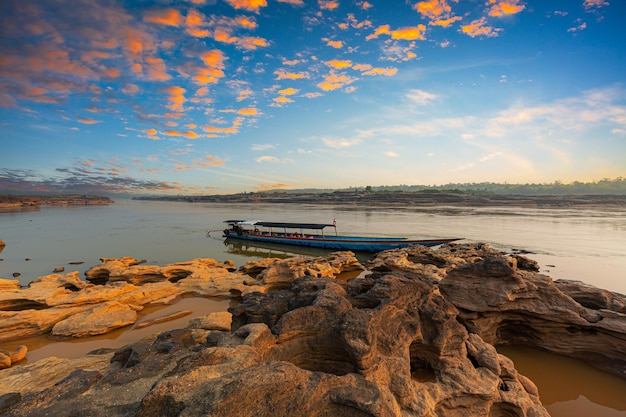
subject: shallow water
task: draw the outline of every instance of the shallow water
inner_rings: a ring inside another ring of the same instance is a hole
[[[257,220],[330,223],[336,218],[339,234],[382,236],[396,235],[417,238],[459,237],[469,241],[480,241],[502,251],[523,250],[542,265],[542,271],[553,278],[575,279],[617,292],[626,293],[626,209],[558,209],[435,207],[367,208],[350,205],[338,206],[316,205],[262,204],[254,205],[186,203],[118,200],[112,205],[91,207],[44,207],[29,211],[0,212],[0,237],[7,245],[0,255],[0,278],[11,278],[16,271],[21,274],[18,279],[24,286],[37,277],[49,274],[59,265],[67,271],[79,271],[81,275],[103,257],[131,256],[137,259],[160,265],[207,256],[221,261],[232,259],[238,267],[249,260],[272,256],[286,257],[301,254],[285,248],[262,248],[224,242],[221,236],[224,220],[236,218]],[[519,370],[533,379],[539,387],[542,399],[553,417],[626,416],[624,381],[595,370],[580,362],[519,348],[506,348]],[[29,361],[46,356],[78,355],[96,348],[122,346],[146,335],[167,328],[185,327],[192,315],[171,322],[138,330],[120,330],[111,334],[79,341],[48,343],[47,337],[15,342],[29,345]],[[178,303],[150,312],[152,318],[188,308],[185,303],[191,303],[198,316],[213,308],[226,309],[225,305],[185,298]],[[304,255],[318,256],[328,252],[318,251]],[[551,378],[555,375],[563,375],[557,382]],[[84,262],[78,266],[70,262]],[[359,254],[361,260],[368,255]]]

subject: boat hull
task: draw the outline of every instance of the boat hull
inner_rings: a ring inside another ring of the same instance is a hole
[[[315,248],[369,252],[378,252],[390,249],[404,248],[415,245],[418,245],[430,247],[452,242],[459,239],[437,239],[415,240],[384,238],[350,237],[344,236],[323,237],[319,236],[305,238],[293,237],[263,236],[249,234],[226,233],[224,236],[229,239],[235,239],[244,241],[263,242],[287,245],[305,246]]]

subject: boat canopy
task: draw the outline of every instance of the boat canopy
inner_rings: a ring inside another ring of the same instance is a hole
[[[224,223],[245,225],[267,227],[274,228],[283,228],[306,229],[315,229],[319,230],[323,229],[327,227],[335,227],[334,224],[307,223],[274,222],[255,221],[239,220],[228,220]]]

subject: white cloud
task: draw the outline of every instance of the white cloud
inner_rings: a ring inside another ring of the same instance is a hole
[[[342,138],[338,139],[333,139],[323,138],[322,140],[325,145],[331,148],[333,148],[337,149],[350,147],[358,144],[362,141],[359,139],[346,139]]]
[[[385,155],[389,157],[399,157],[399,154],[393,151],[388,151],[384,153],[386,154]]]
[[[406,95],[407,98],[413,102],[419,105],[423,105],[424,106],[430,104],[430,102],[434,101],[438,96],[434,94],[418,89],[414,89],[409,91]]]
[[[256,159],[257,164],[258,163],[262,163],[266,162],[271,163],[277,163],[281,161],[276,157],[272,156],[262,156]]]
[[[261,151],[275,148],[275,146],[271,144],[254,144],[251,146],[251,150],[256,151]]]

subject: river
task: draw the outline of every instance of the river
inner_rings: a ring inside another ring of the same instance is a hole
[[[109,206],[75,207],[44,206],[36,209],[0,212],[0,237],[7,245],[0,254],[0,277],[12,279],[15,272],[24,286],[37,277],[50,274],[56,266],[82,273],[105,257],[131,256],[148,264],[162,265],[207,256],[222,261],[230,258],[239,267],[249,260],[269,256],[289,256],[294,254],[273,250],[261,250],[225,243],[221,237],[224,220],[233,219],[331,223],[336,220],[339,234],[425,238],[454,237],[483,242],[503,251],[523,251],[540,263],[542,272],[555,278],[580,280],[599,287],[626,294],[626,208],[540,209],[501,207],[359,207],[351,205],[235,204],[215,204],[142,201],[119,199]],[[501,350],[514,359],[518,371],[531,377],[539,387],[543,402],[553,417],[626,416],[626,381],[591,368],[581,362],[522,348],[507,347]],[[40,346],[29,347],[29,356],[63,355],[63,351],[77,351],[41,341]],[[223,309],[223,302],[208,306],[197,300],[186,300],[199,314],[217,307]],[[105,338],[113,345],[129,343],[127,332]],[[184,326],[189,316],[169,325]],[[78,343],[103,344],[97,339]]]

